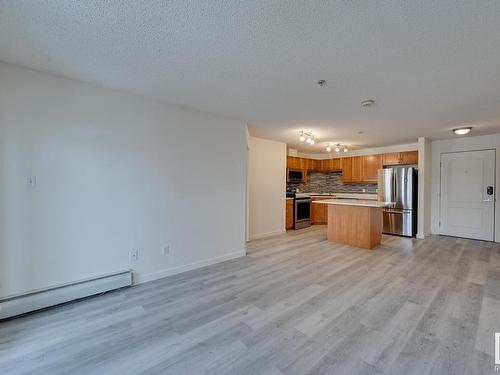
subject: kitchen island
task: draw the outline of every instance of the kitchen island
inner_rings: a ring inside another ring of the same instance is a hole
[[[319,200],[312,203],[315,204],[324,204],[328,205],[327,223],[327,237],[329,241],[367,249],[372,249],[380,245],[382,233],[382,208],[391,205],[391,202],[384,202],[372,200],[336,199],[329,200]]]

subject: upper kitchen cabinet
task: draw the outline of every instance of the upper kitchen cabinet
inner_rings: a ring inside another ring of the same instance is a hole
[[[307,170],[307,162],[304,160],[307,160],[299,157],[288,156],[287,159],[287,168],[294,169]]]
[[[383,159],[382,155],[369,155],[362,157],[362,181],[365,182],[372,183],[370,182],[376,183],[378,180],[378,170],[383,167]]]
[[[344,157],[346,158],[342,158],[342,179],[344,183],[352,183],[352,157]]]
[[[342,159],[342,177],[344,183],[376,183],[378,178],[378,169],[382,168],[382,155],[370,155],[368,156],[361,156],[347,157]]]
[[[302,158],[302,169],[309,171],[314,170],[314,160],[312,159]]]
[[[394,165],[401,164],[402,160],[401,153],[399,152],[392,152],[394,153],[389,153],[383,154],[383,164],[386,165]]]
[[[342,170],[342,164],[340,158],[328,159],[316,160],[318,159],[301,158],[299,157],[287,156],[287,168],[294,169],[298,169],[306,171],[329,172]]]
[[[351,182],[355,183],[359,182],[363,182],[362,165],[363,161],[363,157],[361,156],[355,156],[351,158],[352,169],[351,174]]]
[[[300,165],[300,161],[299,158],[290,156],[287,156],[287,168],[292,169],[301,169]]]
[[[407,152],[401,152],[387,153],[383,155],[383,165],[391,165],[414,164],[418,164],[418,151],[409,151]]]
[[[300,169],[307,173],[312,171],[321,172],[338,172],[342,171],[342,179],[344,183],[377,183],[378,177],[378,170],[384,166],[414,164],[418,164],[418,151],[410,151],[406,152],[398,152],[374,155],[356,156],[340,158],[322,159],[321,160],[288,156],[287,159],[287,167],[291,169]]]
[[[314,169],[314,160],[305,158],[295,157],[291,156],[287,156],[287,168],[292,169],[301,169],[299,170],[309,171]]]
[[[325,159],[321,160],[321,171],[328,172],[336,171],[340,171],[342,170],[341,163],[341,159],[339,158],[335,158],[333,159]]]
[[[404,152],[403,155],[403,164],[418,164],[418,151],[411,151],[407,152]]]
[[[314,159],[312,159],[313,168],[312,169],[313,171],[320,172],[322,171],[322,160]]]

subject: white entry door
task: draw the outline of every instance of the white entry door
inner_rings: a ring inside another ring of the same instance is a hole
[[[494,241],[494,223],[495,201],[495,150],[485,150],[481,151],[459,152],[441,154],[441,190],[440,209],[440,234],[490,241]]]

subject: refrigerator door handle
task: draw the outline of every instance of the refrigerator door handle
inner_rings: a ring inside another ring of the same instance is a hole
[[[412,213],[412,211],[408,210],[397,210],[385,209],[384,212],[396,214],[403,214],[408,215]]]

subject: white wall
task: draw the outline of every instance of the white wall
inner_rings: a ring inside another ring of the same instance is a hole
[[[441,154],[447,152],[470,151],[477,150],[496,149],[496,192],[497,201],[495,205],[495,241],[500,243],[500,205],[498,199],[498,190],[500,186],[500,175],[499,171],[500,165],[500,134],[492,134],[494,135],[476,136],[470,136],[445,140],[437,140],[432,142],[432,233],[439,233],[439,208],[440,168]]]
[[[250,184],[249,209],[249,236],[250,240],[269,236],[285,232],[285,217],[286,205],[285,201],[286,181],[286,144],[281,142],[272,141],[254,137],[249,137],[249,180]]]
[[[139,282],[230,258],[244,255],[245,237],[246,143],[245,138],[245,123],[205,113],[150,101],[142,98],[0,63],[0,297],[130,268],[137,272]],[[37,175],[37,188],[29,188],[26,182],[28,175]],[[131,249],[139,249],[139,261],[132,263],[128,262]],[[170,255],[162,256],[161,250],[166,243],[171,245]]]

